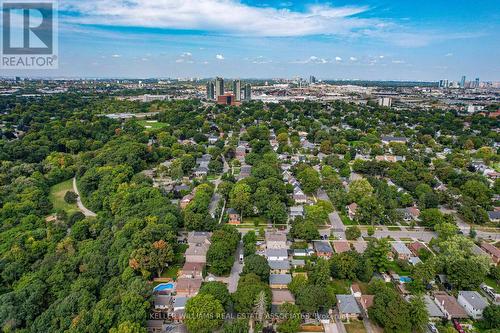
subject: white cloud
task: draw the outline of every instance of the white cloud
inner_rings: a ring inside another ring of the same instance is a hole
[[[299,60],[291,62],[291,63],[304,64],[326,64],[331,62],[329,59],[317,57],[318,56],[311,56],[307,59],[303,60]]]
[[[115,58],[119,58],[122,56],[119,54],[114,54],[110,57]]]
[[[193,60],[192,53],[188,52],[183,52],[177,60],[176,58],[176,63],[191,63],[195,62]]]
[[[349,60],[355,62],[353,61],[357,61],[357,58],[352,56],[349,58]]]
[[[63,16],[64,21],[90,25],[94,24],[116,26],[163,28],[168,29],[220,31],[233,34],[263,36],[298,36],[322,34],[329,35],[337,35],[350,34],[355,30],[366,29],[376,29],[384,25],[379,20],[355,17],[355,15],[368,11],[368,7],[358,6],[334,7],[330,5],[309,6],[306,10],[301,12],[286,8],[257,7],[244,4],[237,0],[87,0],[83,1],[61,0],[60,7],[63,11],[70,11],[79,15]]]
[[[384,55],[380,55],[379,57],[380,59],[384,59],[385,56]]]
[[[453,53],[448,53],[444,56],[449,57],[453,56]]]
[[[272,61],[263,56],[258,56],[257,58],[253,59],[246,59],[249,60],[254,64],[264,64],[271,63]]]
[[[339,62],[342,61],[342,58],[338,56],[337,57],[336,55],[335,60]]]
[[[397,64],[402,64],[407,63],[403,60],[392,60],[392,63]]]
[[[224,60],[225,59],[223,55],[221,54],[217,54],[216,57],[216,59],[220,60]]]

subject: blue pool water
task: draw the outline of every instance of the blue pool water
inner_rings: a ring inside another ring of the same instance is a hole
[[[174,284],[172,283],[163,283],[158,285],[152,290],[158,292],[173,290],[174,288]]]
[[[412,281],[413,280],[409,277],[405,276],[401,276],[400,278],[400,282],[403,283],[408,283]]]

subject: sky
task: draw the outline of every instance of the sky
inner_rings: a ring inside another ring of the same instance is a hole
[[[223,76],[230,78],[286,78],[315,76],[321,79],[412,80],[432,81],[442,79],[459,80],[463,74],[469,79],[479,78],[483,81],[500,81],[500,0],[418,0],[302,1],[280,0],[59,0],[59,70],[41,71],[3,71],[5,75],[69,77],[136,78],[174,78]]]

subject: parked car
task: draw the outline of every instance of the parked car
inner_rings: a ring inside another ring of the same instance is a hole
[[[460,333],[465,333],[465,331],[462,327],[460,323],[457,321],[459,320],[453,319],[453,324],[456,330]]]

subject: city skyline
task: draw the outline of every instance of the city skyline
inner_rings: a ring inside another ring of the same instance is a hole
[[[319,79],[350,79],[373,80],[434,81],[445,79],[460,81],[462,75],[472,79],[478,77],[483,81],[500,81],[500,68],[497,60],[500,53],[498,14],[500,5],[494,2],[474,4],[464,1],[422,2],[418,4],[396,3],[389,1],[337,1],[333,4],[322,1],[237,1],[233,0],[167,1],[156,3],[145,0],[124,1],[120,0],[74,2],[63,0],[59,2],[59,69],[51,71],[4,70],[2,76],[131,78],[184,77],[235,77],[260,79],[278,77],[286,78],[315,76]]]

